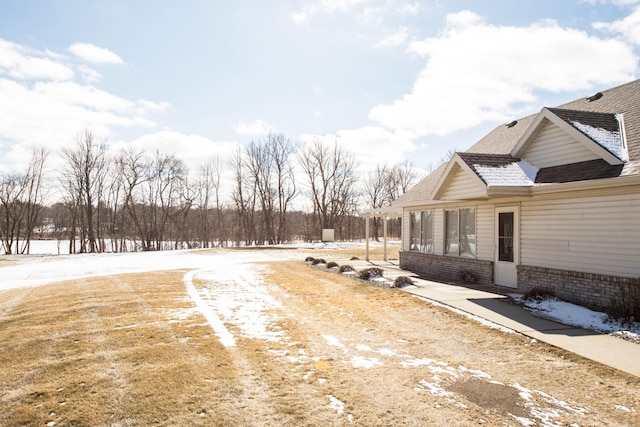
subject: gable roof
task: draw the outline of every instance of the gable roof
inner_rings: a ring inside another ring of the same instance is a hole
[[[532,135],[536,120],[552,117],[581,142],[596,151],[601,160],[587,161],[566,165],[543,168],[536,172],[534,184],[559,183],[636,175],[640,176],[640,79],[597,93],[601,95],[584,97],[553,108],[543,108],[540,113],[527,116],[506,125],[499,125],[463,153],[457,153],[458,158],[449,162],[461,162],[487,186],[498,184],[516,183],[524,179],[526,165],[519,166],[520,172],[513,167],[521,160],[517,155],[526,143],[526,138]],[[435,202],[434,197],[447,177],[442,174],[451,170],[446,162],[393,202],[396,207],[426,205]]]
[[[511,155],[520,156],[524,154],[527,148],[535,139],[539,132],[543,129],[547,122],[553,123],[599,157],[611,164],[620,164],[628,160],[628,155],[622,121],[622,114],[583,111],[554,108],[543,108],[512,150]]]
[[[510,155],[494,154],[458,153],[458,156],[476,173],[486,186],[529,186],[533,185],[537,169],[525,161]]]
[[[444,194],[454,172],[455,166],[471,177],[473,182],[479,187],[480,193],[475,195],[487,197],[496,194],[521,194],[523,190],[533,186],[538,169],[534,167],[525,161],[507,154],[456,153],[455,153],[440,176],[431,193],[434,199],[440,199]]]

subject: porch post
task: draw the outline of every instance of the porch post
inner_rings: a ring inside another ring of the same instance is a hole
[[[366,256],[365,258],[368,263],[369,260],[369,233],[370,235],[369,228],[369,219],[370,219],[369,215],[366,215],[365,218],[365,252]]]
[[[383,215],[383,245],[384,261],[387,261],[387,215]]]

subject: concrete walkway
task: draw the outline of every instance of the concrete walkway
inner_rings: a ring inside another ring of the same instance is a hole
[[[524,335],[555,346],[592,360],[636,376],[640,377],[640,345],[611,336],[593,331],[566,325],[534,315],[532,312],[509,302],[508,297],[497,293],[498,288],[476,289],[419,279],[412,272],[401,270],[395,262],[375,261],[370,262],[357,260],[346,262],[358,270],[373,266],[383,268],[385,277],[392,280],[399,276],[410,276],[417,286],[403,289],[407,292],[463,311],[516,331]]]

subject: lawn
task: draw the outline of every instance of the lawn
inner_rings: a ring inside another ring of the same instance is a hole
[[[210,425],[229,426],[296,425],[560,425],[619,426],[640,425],[640,379],[533,340],[487,327],[397,289],[382,289],[302,263],[309,254],[339,260],[365,256],[359,247],[343,249],[263,250],[213,250],[190,253],[33,258],[0,263],[0,330],[0,425],[76,425],[99,426],[138,425]]]

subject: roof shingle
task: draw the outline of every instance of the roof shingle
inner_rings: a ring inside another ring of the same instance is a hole
[[[585,97],[548,109],[591,138],[578,124],[583,124],[609,131],[619,130],[616,114],[622,114],[624,118],[624,131],[626,138],[627,159],[624,165],[612,166],[603,161],[592,161],[541,169],[536,176],[535,183],[554,183],[635,175],[640,175],[640,79],[606,90],[602,90],[600,98],[590,101]],[[518,119],[514,126],[499,125],[473,145],[465,153],[458,153],[467,164],[475,164],[496,167],[509,164],[516,159],[509,155],[538,115],[534,114]],[[433,191],[446,165],[442,165],[394,202],[394,206],[412,206],[431,200]],[[597,142],[617,157],[615,150],[604,146],[601,140]]]

